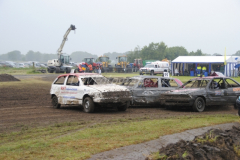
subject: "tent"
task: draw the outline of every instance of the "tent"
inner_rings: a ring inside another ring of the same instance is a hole
[[[173,72],[172,71],[172,75],[174,74],[174,70],[177,68],[183,75],[185,70],[189,71],[189,65],[192,65],[194,72],[198,64],[203,65],[207,67],[208,76],[209,75],[210,75],[213,68],[215,68],[212,66],[220,65],[224,65],[223,68],[224,66],[224,75],[227,76],[231,77],[238,76],[238,64],[240,64],[240,56],[226,56],[226,64],[225,66],[224,63],[224,58],[225,56],[180,56],[175,59],[172,62],[171,68]]]

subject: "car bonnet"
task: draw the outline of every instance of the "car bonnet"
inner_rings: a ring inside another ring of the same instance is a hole
[[[123,86],[119,86],[114,84],[109,84],[105,85],[89,85],[88,87],[98,90],[102,92],[112,92],[115,91],[113,92],[118,91],[129,91],[129,89],[127,89],[127,88]]]

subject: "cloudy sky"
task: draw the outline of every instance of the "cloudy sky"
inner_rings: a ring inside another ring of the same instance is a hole
[[[152,42],[156,43],[163,41],[168,47],[177,46],[183,46],[190,52],[199,49],[208,54],[218,53],[223,54],[226,46],[227,54],[233,54],[240,49],[240,0],[176,0],[20,0],[0,0],[0,17],[1,21],[0,30],[0,54],[6,53],[13,50],[18,50],[25,54],[30,50],[37,51],[44,53],[55,53],[59,47],[66,31],[73,23],[77,29],[75,34],[71,32],[63,50],[64,53],[71,53],[75,51],[85,51],[90,53],[99,55],[109,52],[118,52],[120,53],[132,50],[137,46],[142,47]]]

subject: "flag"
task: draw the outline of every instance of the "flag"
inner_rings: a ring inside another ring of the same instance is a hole
[[[224,60],[224,65],[226,65],[226,47],[225,47]]]

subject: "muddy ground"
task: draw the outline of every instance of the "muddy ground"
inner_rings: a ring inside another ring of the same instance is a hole
[[[212,129],[202,135],[198,136],[195,137],[193,141],[187,141],[181,140],[178,142],[174,144],[170,144],[160,149],[159,152],[160,157],[157,159],[180,160],[186,159],[193,160],[195,159],[200,160],[209,160],[213,159],[222,160],[239,160],[240,158],[240,127],[233,126],[232,129],[226,130],[216,129]],[[149,158],[145,158],[147,159],[149,160]]]
[[[93,114],[84,113],[82,108],[78,106],[64,106],[59,109],[55,109],[51,107],[50,90],[51,82],[55,79],[57,75],[53,75],[43,76],[14,76],[20,80],[24,80],[28,78],[34,78],[32,82],[33,83],[11,82],[0,82],[3,83],[9,83],[13,84],[13,85],[0,85],[0,133],[12,131],[16,131],[21,130],[23,126],[33,127],[49,125],[62,122],[81,121],[85,121],[89,123],[99,123],[103,121],[110,120],[122,119],[131,118],[148,118],[152,119],[159,118],[172,117],[183,115],[198,115],[203,114],[207,115],[220,114],[232,114],[236,115],[236,110],[231,106],[212,107],[201,113],[193,112],[190,110],[178,110],[173,111],[158,107],[138,107],[130,108],[125,112],[120,112],[115,109],[105,109]],[[35,83],[34,79],[40,79],[48,83]],[[14,85],[13,83],[21,83],[21,85]]]

